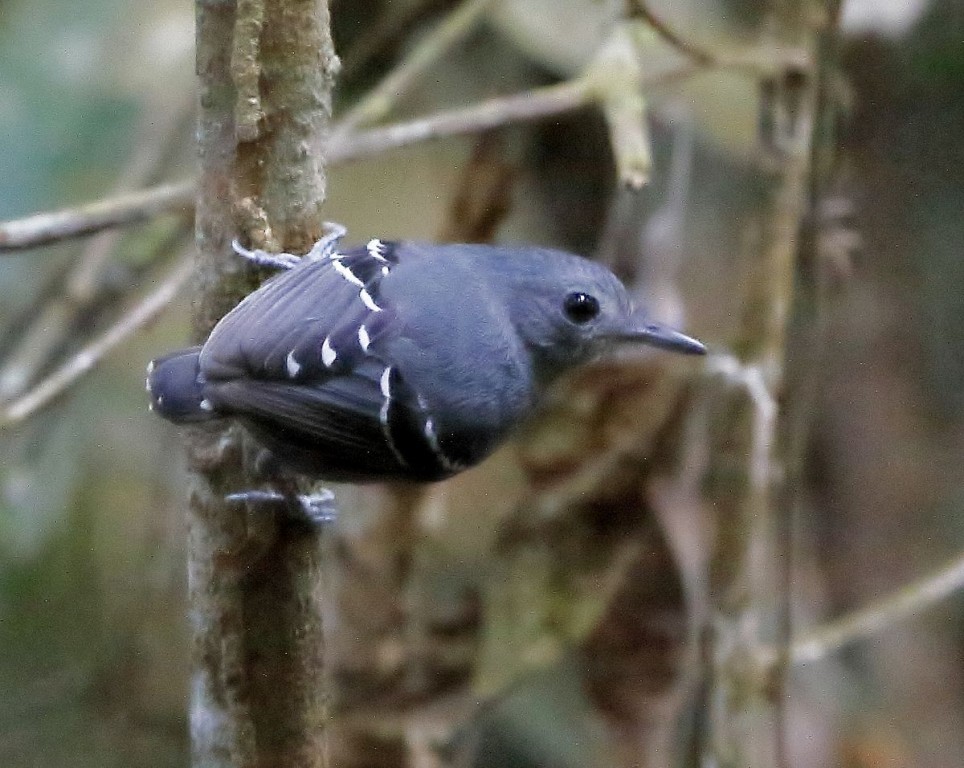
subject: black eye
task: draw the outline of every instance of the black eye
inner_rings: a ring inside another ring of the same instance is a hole
[[[598,301],[594,296],[581,292],[574,292],[566,295],[563,305],[564,312],[570,321],[579,324],[584,324],[597,317],[600,311],[600,306]]]

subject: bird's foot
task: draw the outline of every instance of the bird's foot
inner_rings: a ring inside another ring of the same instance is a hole
[[[249,250],[244,248],[236,238],[232,242],[232,247],[236,254],[259,266],[273,269],[284,270],[291,269],[299,263],[300,257],[292,254],[284,253],[273,253],[260,249]]]
[[[320,240],[316,242],[304,258],[312,261],[331,258],[337,251],[337,247],[340,240],[346,235],[347,230],[343,225],[333,222],[324,222],[324,226],[326,233]]]
[[[314,244],[308,253],[303,257],[286,253],[273,253],[260,249],[254,249],[250,250],[243,247],[237,239],[232,240],[232,247],[235,253],[259,266],[273,269],[286,270],[293,268],[304,258],[312,261],[331,258],[337,251],[337,245],[346,234],[347,230],[343,225],[332,222],[324,222],[324,227],[326,234]]]
[[[321,527],[334,522],[337,516],[334,493],[327,488],[316,493],[291,495],[271,490],[252,490],[230,494],[225,497],[228,502],[261,505],[279,509],[292,520],[308,524],[312,527]]]

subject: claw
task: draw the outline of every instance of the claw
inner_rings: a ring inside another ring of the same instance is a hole
[[[337,516],[337,511],[334,493],[328,489],[323,489],[315,494],[299,494],[296,498],[299,503],[303,517],[313,525],[322,526],[335,522]]]
[[[333,222],[324,222],[324,226],[326,233],[320,240],[316,242],[304,258],[314,261],[324,259],[332,258],[337,252],[337,246],[339,242],[346,234],[347,230],[343,225]]]
[[[334,493],[327,488],[313,494],[297,494],[292,496],[271,490],[252,490],[226,495],[225,500],[230,503],[278,506],[293,519],[315,526],[322,526],[333,522],[337,516]]]
[[[291,269],[299,263],[300,257],[292,254],[284,253],[275,254],[259,249],[249,250],[243,247],[236,238],[232,242],[232,248],[237,254],[259,266],[282,270]]]
[[[286,270],[293,268],[304,258],[313,261],[332,258],[337,252],[337,245],[346,234],[347,230],[343,225],[333,222],[324,222],[324,227],[326,234],[312,246],[311,250],[303,257],[285,253],[270,253],[261,249],[250,250],[243,247],[237,239],[232,240],[232,248],[237,254],[259,266],[275,269]]]

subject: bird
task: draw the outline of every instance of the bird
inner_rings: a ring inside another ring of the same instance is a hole
[[[152,411],[173,423],[186,424],[225,418],[243,422],[263,448],[283,466],[316,480],[355,483],[386,481],[435,482],[480,463],[534,411],[553,382],[563,374],[621,344],[642,344],[686,354],[705,354],[702,343],[655,321],[634,305],[624,284],[606,267],[569,252],[527,245],[441,244],[373,239],[358,247],[338,248],[346,229],[327,223],[328,232],[305,256],[245,249],[235,240],[233,250],[246,259],[277,272],[217,322],[204,343],[159,357],[148,365],[147,387]]]

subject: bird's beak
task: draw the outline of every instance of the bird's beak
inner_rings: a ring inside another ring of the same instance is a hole
[[[706,354],[706,348],[702,343],[695,339],[661,324],[653,321],[641,313],[637,312],[631,316],[631,322],[628,328],[623,329],[614,336],[619,341],[644,343],[659,348],[680,353],[694,355],[701,355]]]

